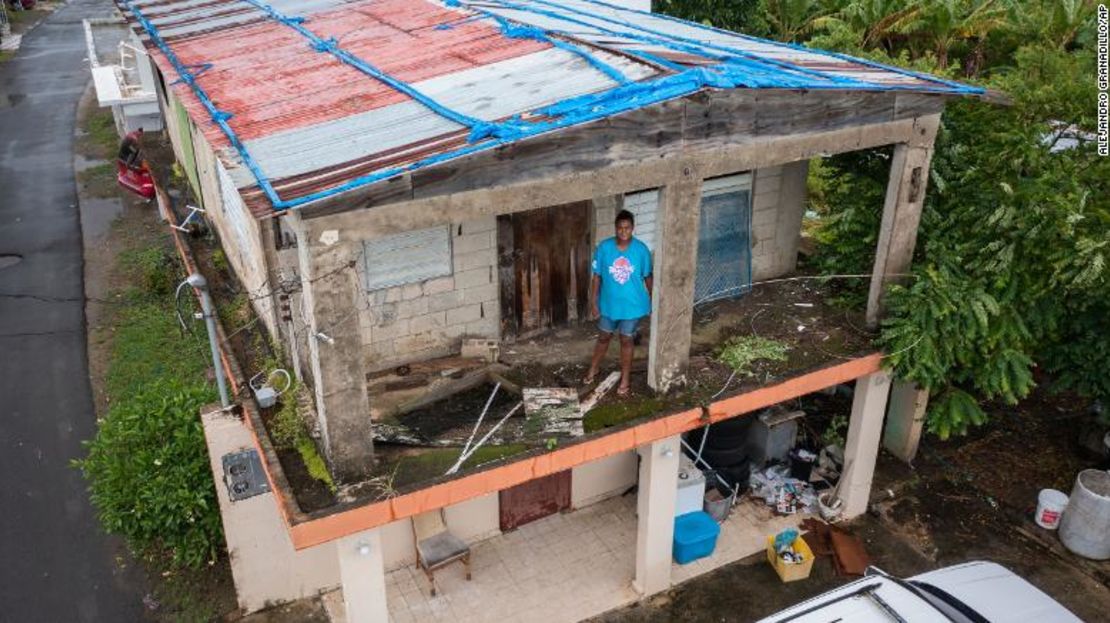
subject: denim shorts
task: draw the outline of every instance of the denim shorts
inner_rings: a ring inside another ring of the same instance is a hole
[[[603,332],[611,334],[618,330],[620,335],[628,337],[634,336],[641,318],[618,320],[614,320],[605,316],[601,316],[598,325],[599,329]]]

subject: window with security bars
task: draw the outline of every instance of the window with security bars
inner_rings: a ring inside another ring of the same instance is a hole
[[[699,226],[697,268],[694,299],[696,303],[740,296],[751,289],[751,175],[747,173],[705,180],[703,184]]]

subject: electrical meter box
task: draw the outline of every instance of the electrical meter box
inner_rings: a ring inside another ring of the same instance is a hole
[[[222,463],[224,474],[224,482],[228,489],[230,499],[234,502],[252,497],[270,491],[270,487],[259,456],[256,450],[251,449],[227,454],[222,457]]]

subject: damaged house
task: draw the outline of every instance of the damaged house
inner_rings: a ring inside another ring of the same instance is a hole
[[[939,118],[948,99],[979,93],[972,87],[840,55],[749,37],[597,0],[312,0],[116,0],[153,60],[159,99],[175,153],[256,313],[310,392],[305,411],[342,495],[318,509],[300,506],[249,396],[243,421],[215,412],[204,417],[217,477],[222,454],[256,447],[272,491],[244,501],[221,500],[240,602],[245,609],[334,589],[349,621],[469,616],[572,620],[593,615],[763,548],[769,528],[751,513],[735,513],[722,528],[720,551],[698,567],[673,565],[671,555],[684,433],[746,418],[822,390],[854,382],[840,494],[847,517],[864,512],[889,401],[888,444],[911,446],[923,403],[918,391],[892,383],[862,326],[879,321],[883,289],[911,260]],[[893,151],[867,313],[856,329],[795,274],[810,159],[885,146]],[[629,400],[577,386],[592,348],[593,324],[588,321],[591,253],[623,208],[636,215],[636,234],[654,253],[654,296]],[[789,341],[784,364],[751,377],[730,371],[714,358],[716,346],[741,333]],[[460,567],[437,571],[444,588],[433,598],[416,564],[426,525],[465,544],[467,583]],[[503,448],[480,466],[460,460],[426,480],[396,480],[416,446],[470,448]],[[510,409],[533,389],[566,389],[567,426]],[[551,602],[553,590],[564,596],[550,612],[518,609]],[[524,582],[518,569],[542,569],[544,582]]]

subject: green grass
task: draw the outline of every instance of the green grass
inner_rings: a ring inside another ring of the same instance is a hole
[[[201,334],[183,336],[174,316],[172,308],[164,302],[143,297],[133,291],[123,299],[129,302],[118,316],[113,341],[112,357],[107,377],[107,389],[111,401],[121,400],[153,380],[161,378],[204,383],[206,370],[210,365],[207,342]]]
[[[396,476],[393,483],[394,487],[426,481],[443,475],[457,460],[461,452],[461,448],[430,449],[417,455],[403,457],[398,464]],[[497,446],[483,446],[477,449],[463,465],[462,469],[472,468],[487,463],[525,452],[529,447],[524,444],[517,443]]]
[[[10,51],[0,51],[0,64],[14,58],[16,52]]]
[[[116,197],[118,193],[115,166],[109,162],[92,166],[78,173],[78,180],[86,192],[93,197],[104,199]]]
[[[32,24],[50,13],[43,9],[32,9],[19,11],[9,10],[8,15],[13,27],[18,24]]]
[[[628,400],[597,406],[586,414],[583,420],[583,426],[586,433],[590,433],[660,412],[664,406],[662,401],[653,397],[649,397],[638,400]]]
[[[84,129],[87,134],[84,140],[87,147],[94,151],[96,156],[106,159],[112,158],[116,153],[120,140],[112,113],[109,109],[97,109],[86,116]]]
[[[121,252],[117,260],[128,282],[134,285],[122,293],[119,309],[114,320],[113,345],[107,378],[107,390],[111,401],[124,399],[145,384],[160,379],[206,383],[205,372],[211,365],[207,339],[201,327],[192,334],[183,333],[176,318],[172,291],[175,284],[183,277],[181,269],[163,246],[153,245]],[[186,314],[195,304],[189,300],[182,302],[182,313]]]

